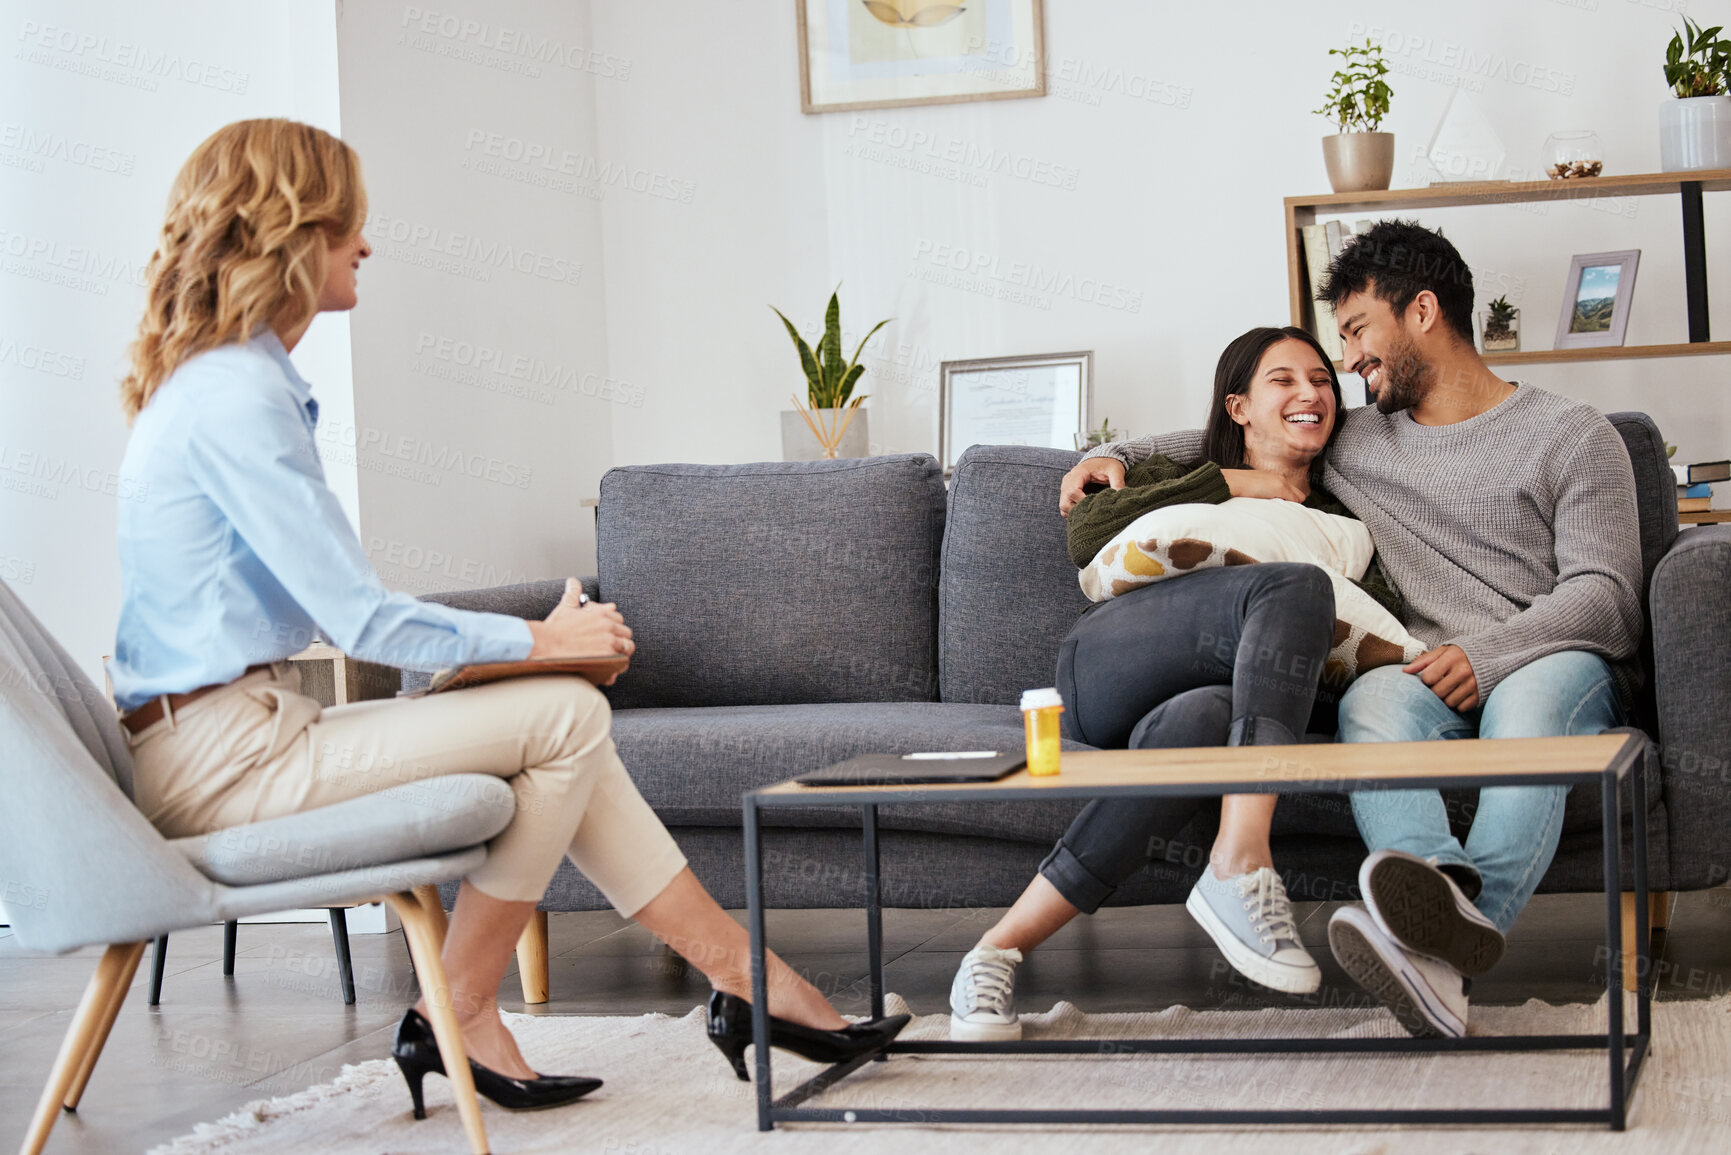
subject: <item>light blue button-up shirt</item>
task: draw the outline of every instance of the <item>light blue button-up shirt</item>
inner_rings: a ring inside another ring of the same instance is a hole
[[[109,668],[118,707],[129,711],[156,696],[231,681],[252,665],[280,660],[305,648],[319,631],[350,656],[404,668],[430,670],[468,662],[527,658],[533,644],[527,623],[512,616],[461,611],[385,589],[325,479],[314,438],[318,407],[275,333],[265,328],[244,344],[229,344],[186,360],[165,382],[138,416],[121,465],[119,545],[123,589],[115,653]]]

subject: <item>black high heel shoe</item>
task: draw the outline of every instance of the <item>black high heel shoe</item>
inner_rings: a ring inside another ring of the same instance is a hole
[[[890,1043],[910,1020],[910,1015],[903,1014],[852,1024],[841,1030],[822,1030],[804,1026],[770,1016],[770,1045],[794,1052],[814,1062],[838,1063],[882,1048]],[[708,1037],[730,1062],[741,1081],[750,1081],[743,1053],[753,1042],[751,1003],[736,996],[715,990],[708,1004]]]
[[[476,1090],[498,1106],[513,1110],[535,1110],[565,1105],[603,1086],[601,1079],[576,1076],[538,1076],[530,1081],[500,1074],[470,1059],[469,1063]],[[416,1119],[425,1119],[422,1082],[427,1073],[447,1074],[430,1023],[412,1007],[405,1013],[392,1046],[392,1055],[408,1083]]]

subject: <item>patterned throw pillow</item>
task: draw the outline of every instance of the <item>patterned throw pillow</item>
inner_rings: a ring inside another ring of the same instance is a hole
[[[1370,668],[1412,661],[1426,649],[1386,609],[1347,579],[1361,579],[1374,553],[1368,532],[1360,522],[1276,499],[1234,498],[1220,504],[1183,504],[1164,507],[1139,517],[1109,542],[1079,575],[1082,591],[1092,601],[1108,600],[1143,586],[1206,568],[1263,562],[1304,562],[1322,567],[1334,586],[1336,617],[1334,638],[1322,681],[1340,687]]]

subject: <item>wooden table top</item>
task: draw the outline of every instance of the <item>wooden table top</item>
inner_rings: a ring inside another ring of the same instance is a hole
[[[1218,793],[1222,786],[1285,792],[1339,792],[1351,784],[1394,784],[1411,780],[1454,779],[1466,787],[1517,776],[1579,776],[1599,774],[1611,767],[1632,737],[1618,732],[1591,736],[1391,743],[1323,743],[1292,746],[1224,747],[1064,752],[1060,775],[1033,778],[1025,768],[995,782],[870,786],[802,786],[790,780],[755,792],[759,800],[817,802],[844,795],[881,795],[883,801],[933,800],[979,794],[1036,796],[1044,793],[1076,795],[1140,786],[1198,787],[1198,793]]]

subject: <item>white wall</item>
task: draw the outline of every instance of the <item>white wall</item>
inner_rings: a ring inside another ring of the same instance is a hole
[[[77,3],[24,0],[6,5],[0,26],[6,49],[0,55],[0,577],[8,582],[100,685],[100,656],[111,652],[121,584],[115,550],[116,471],[127,437],[116,389],[142,306],[142,270],[151,254],[171,180],[194,145],[224,123],[251,116],[289,116],[339,131],[334,27],[329,5],[286,1],[242,5],[209,0],[87,0]],[[327,419],[343,420],[350,407],[346,324],[321,318],[294,357],[320,396]],[[331,469],[332,483],[354,516],[354,473]]]
[[[611,412],[601,271],[601,207],[614,193],[598,181],[594,124],[595,88],[614,67],[590,55],[588,5],[531,0],[438,4],[437,8],[351,1],[337,5],[344,133],[362,156],[370,197],[369,235],[376,253],[361,269],[362,304],[352,315],[356,407],[354,426],[324,433],[323,451],[358,460],[363,541],[386,583],[415,593],[593,572],[593,515],[579,506],[611,461]]]
[[[657,5],[601,4],[593,11],[596,47],[636,62],[629,84],[599,88],[600,141],[694,186],[689,206],[626,198],[604,204],[610,371],[642,388],[646,404],[615,413],[614,454],[621,463],[661,460],[736,461],[779,457],[777,414],[802,379],[785,335],[765,304],[776,304],[810,330],[837,280],[849,331],[892,315],[865,380],[875,450],[937,452],[937,364],[945,359],[1090,348],[1097,352],[1094,413],[1138,434],[1199,423],[1219,351],[1239,331],[1288,319],[1281,198],[1327,190],[1318,139],[1331,128],[1316,115],[1332,67],[1327,48],[1370,33],[1390,54],[1398,186],[1413,184],[1412,150],[1428,142],[1451,91],[1461,87],[1482,107],[1508,149],[1510,166],[1533,174],[1549,132],[1584,126],[1601,134],[1609,173],[1655,171],[1663,50],[1683,0],[1470,0],[1448,5],[1407,1],[1219,6],[1129,3],[1046,4],[1049,93],[1045,98],[810,116],[799,113],[793,4],[683,5],[674,21]],[[1489,287],[1522,307],[1526,348],[1549,348],[1571,253],[1640,247],[1643,251],[1628,343],[1686,341],[1677,198],[1422,212],[1423,222],[1443,227]],[[1731,454],[1731,400],[1724,357],[1524,368],[1523,378],[1607,409],[1646,409],[1688,460]],[[947,263],[983,261],[1005,271],[1014,263],[1117,287],[1106,305],[1048,292],[1031,304],[993,298],[1006,285],[985,275],[957,288]],[[1731,338],[1731,268],[1722,259],[1731,230],[1731,200],[1707,196],[1715,335]],[[931,162],[951,144],[1013,153],[1036,178]]]
[[[6,8],[0,64],[0,571],[91,671],[110,646],[119,590],[110,480],[126,438],[114,393],[169,179],[190,149],[213,128],[241,116],[286,115],[339,129],[362,151],[378,253],[361,271],[362,305],[349,324],[322,317],[295,356],[321,396],[327,469],[387,582],[416,592],[593,570],[591,517],[578,504],[610,463],[777,459],[780,411],[802,380],[771,303],[810,330],[838,280],[850,333],[890,315],[865,377],[876,452],[937,450],[937,362],[953,358],[1085,348],[1097,351],[1096,414],[1138,434],[1197,423],[1220,348],[1242,329],[1287,318],[1280,198],[1326,188],[1318,143],[1329,47],[1369,31],[1388,41],[1400,185],[1453,89],[1464,86],[1495,124],[1515,166],[1531,171],[1549,131],[1588,126],[1602,135],[1609,172],[1654,170],[1662,52],[1681,0],[1245,4],[1223,25],[1219,8],[1122,1],[1047,5],[1048,97],[815,117],[800,114],[792,4],[660,5],[523,0],[426,5],[23,0]],[[1677,202],[1661,198],[1420,213],[1449,232],[1488,285],[1523,306],[1528,348],[1548,345],[1571,252],[1642,248],[1630,343],[1684,340]],[[1645,408],[1690,460],[1731,454],[1731,406],[1723,357],[1528,368],[1525,378],[1608,408]],[[991,277],[955,285],[944,266],[957,255],[1116,287],[1107,304],[1046,292],[1032,304],[994,298]],[[1707,196],[1714,331],[1731,338],[1731,197]],[[1006,150],[1038,177],[933,165],[911,134],[943,147]]]

